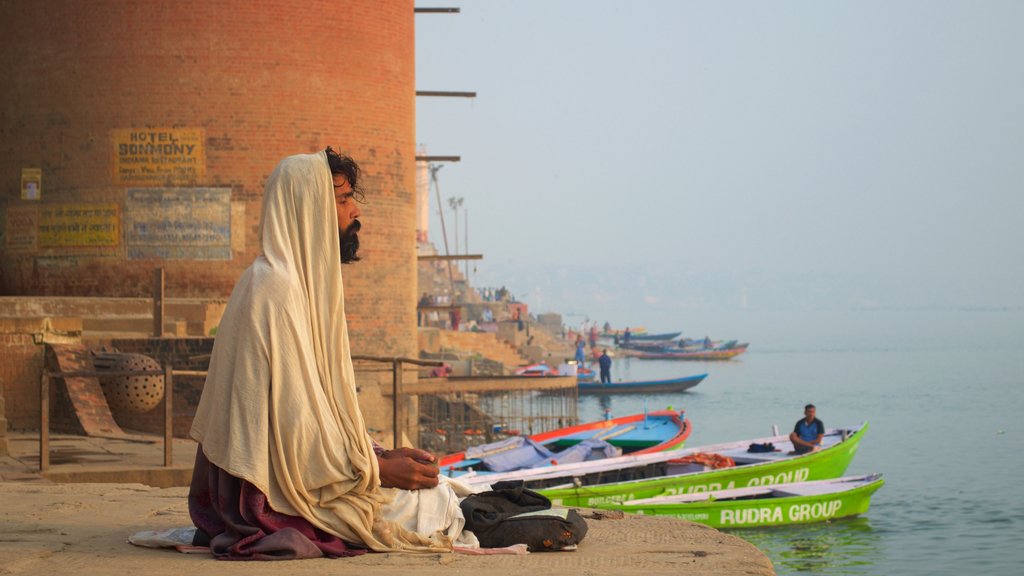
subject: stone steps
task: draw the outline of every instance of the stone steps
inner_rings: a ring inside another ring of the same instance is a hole
[[[517,350],[510,345],[497,339],[493,333],[487,333],[441,331],[441,347],[475,353],[494,361],[500,362],[508,368],[513,368],[527,363],[526,359],[519,354]]]

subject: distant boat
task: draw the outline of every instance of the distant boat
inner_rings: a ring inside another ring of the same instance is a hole
[[[614,507],[625,512],[646,515],[665,515],[678,517],[717,528],[747,528],[812,523],[859,515],[868,512],[871,496],[885,483],[880,474],[814,481],[751,487],[654,497],[627,501]]]
[[[465,451],[442,457],[439,462],[442,474],[456,477],[472,471],[472,475],[483,475],[537,468],[555,469],[573,462],[604,460],[614,462],[623,459],[623,452],[630,457],[681,449],[691,432],[691,426],[684,413],[673,410],[658,411],[587,423],[536,434],[527,438],[517,436],[500,441],[470,448]]]
[[[594,382],[592,373],[589,381],[580,380],[578,384],[578,390],[580,394],[603,394],[658,393],[680,392],[694,387],[706,378],[708,373],[678,378],[658,380],[614,382],[605,384]]]
[[[630,341],[669,341],[678,337],[683,333],[679,332],[672,333],[646,334],[647,333],[639,334],[630,333]],[[624,334],[619,338],[624,340]]]
[[[690,350],[684,349],[663,348],[655,350],[650,349],[636,350],[624,350],[625,354],[635,358],[644,359],[702,360],[729,360],[747,351],[749,343],[736,343],[729,347]]]

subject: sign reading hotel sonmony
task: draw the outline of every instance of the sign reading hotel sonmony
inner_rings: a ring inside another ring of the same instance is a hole
[[[205,170],[204,132],[202,128],[153,128],[149,129],[123,129],[114,131],[112,137],[114,158],[113,165],[113,179],[115,185],[149,186],[165,186],[171,184],[192,184],[203,178]]]
[[[231,217],[230,188],[129,188],[126,194],[124,221],[125,229],[125,241],[128,259],[148,259],[231,260]]]

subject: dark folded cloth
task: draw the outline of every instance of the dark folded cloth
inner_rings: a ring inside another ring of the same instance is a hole
[[[490,491],[472,495],[464,499],[460,505],[466,520],[466,528],[475,534],[484,548],[506,547],[516,544],[526,544],[531,551],[553,551],[575,546],[583,539],[587,531],[587,526],[583,518],[574,510],[560,508],[552,510],[550,501],[542,495],[524,487],[521,482],[501,482],[494,485]]]

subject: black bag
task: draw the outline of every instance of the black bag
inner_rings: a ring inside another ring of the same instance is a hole
[[[778,451],[772,443],[751,443],[748,448],[747,452],[752,453],[764,453]]]
[[[491,491],[470,495],[459,504],[467,521],[465,528],[475,534],[484,548],[506,547],[516,544],[527,544],[529,551],[553,551],[573,547],[583,539],[587,531],[587,526],[583,518],[574,510],[562,508],[552,509],[550,501],[545,496],[524,487],[521,481],[495,483]]]

